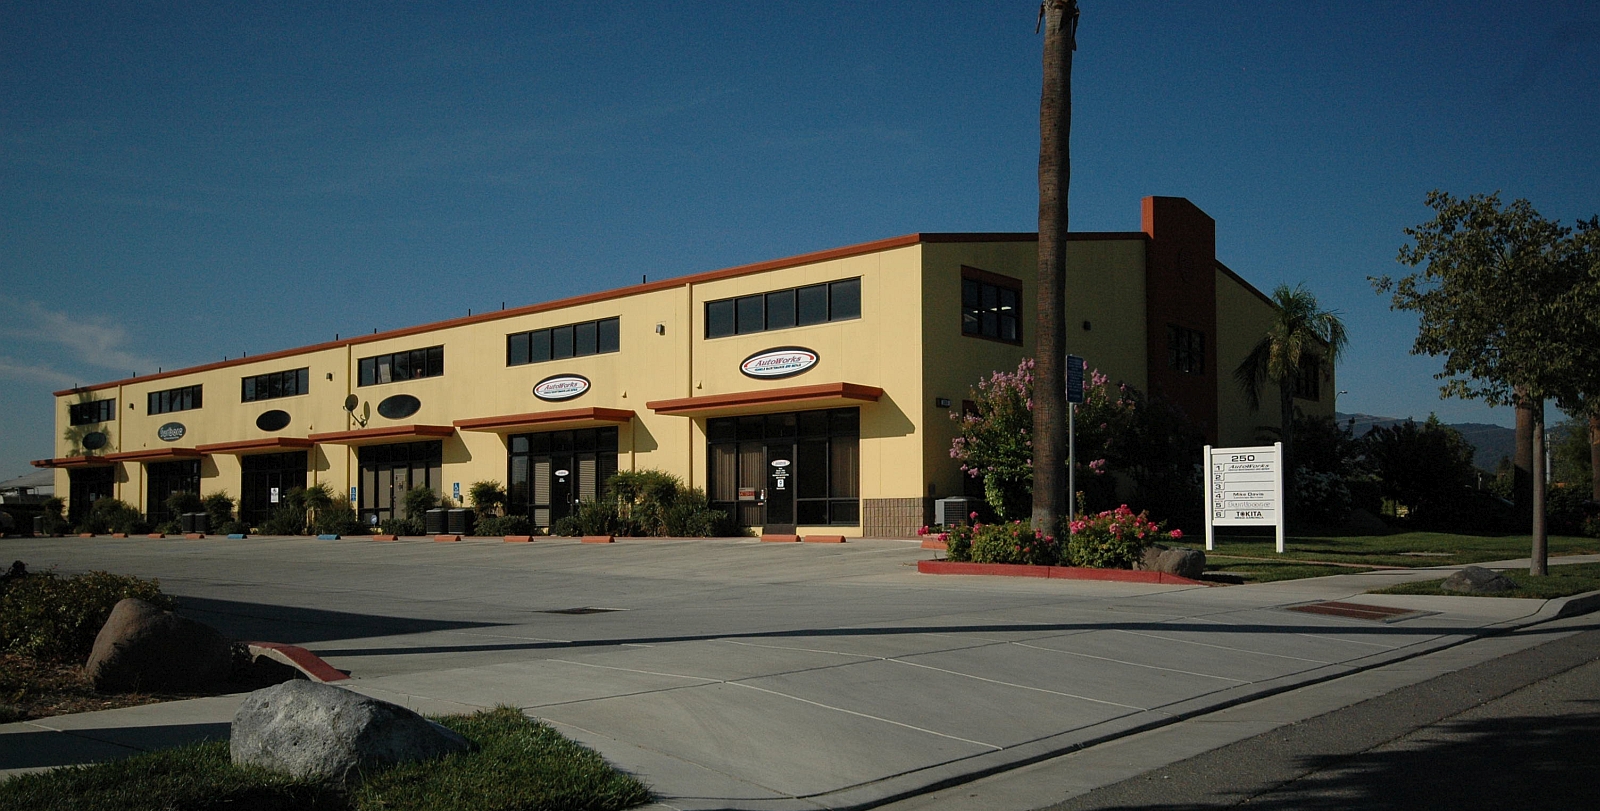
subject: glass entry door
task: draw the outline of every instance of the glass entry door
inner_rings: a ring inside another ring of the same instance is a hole
[[[277,507],[292,489],[306,487],[308,453],[302,451],[273,454],[248,455],[241,458],[242,485],[238,519],[249,527],[258,527],[265,523],[273,509]]]
[[[363,447],[358,450],[362,477],[359,489],[361,518],[370,525],[378,525],[393,518],[422,517],[405,515],[404,497],[409,490],[428,486],[438,491],[442,484],[442,442],[417,442]]]
[[[617,470],[618,429],[613,427],[600,428],[513,435],[508,438],[508,514],[525,514],[536,527],[546,528],[574,512],[580,503],[597,500],[605,483]]]
[[[765,532],[777,534],[791,534],[795,531],[794,470],[794,444],[790,442],[769,443],[765,447],[766,470],[764,519],[762,525]]]
[[[859,409],[840,409],[716,418],[706,420],[708,444],[708,492],[713,507],[734,517],[742,527],[761,526],[766,533],[791,534],[796,526],[859,525]]]

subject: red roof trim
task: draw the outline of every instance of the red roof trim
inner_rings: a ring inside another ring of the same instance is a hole
[[[160,448],[109,454],[105,456],[106,459],[117,462],[144,462],[179,459],[198,459],[206,454],[195,448],[179,447],[171,448]]]
[[[47,459],[33,460],[29,463],[36,468],[59,468],[66,469],[88,467],[109,466],[115,463],[105,456],[81,456],[79,457],[63,457]]]
[[[205,454],[241,455],[253,452],[263,452],[279,449],[303,449],[312,447],[315,443],[310,438],[286,437],[271,438],[199,445],[195,448]]]

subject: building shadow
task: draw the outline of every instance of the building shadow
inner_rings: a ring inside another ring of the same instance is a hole
[[[304,644],[331,640],[405,635],[435,631],[499,626],[504,623],[449,621],[410,617],[396,617],[337,611],[298,606],[287,606],[194,597],[182,597],[177,613],[207,624],[229,637],[241,640]]]

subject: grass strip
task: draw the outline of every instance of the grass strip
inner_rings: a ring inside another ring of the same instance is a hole
[[[216,811],[231,809],[258,811],[441,811],[466,808],[511,811],[608,811],[642,804],[651,798],[648,786],[608,765],[600,755],[567,739],[549,727],[527,718],[516,708],[499,708],[465,716],[450,716],[436,719],[477,743],[478,750],[427,762],[404,764],[369,775],[366,781],[349,794],[329,785],[232,764],[226,742],[200,743],[141,755],[118,761],[18,776],[0,784],[0,807],[12,811]]]
[[[1600,563],[1583,563],[1579,564],[1549,566],[1549,575],[1542,577],[1533,577],[1525,570],[1505,570],[1501,572],[1517,584],[1515,589],[1497,593],[1469,594],[1447,591],[1441,588],[1444,578],[1400,584],[1372,591],[1367,593],[1525,598],[1534,599],[1551,599],[1600,590]]]
[[[1219,535],[1212,556],[1268,557],[1288,562],[1333,562],[1379,566],[1393,566],[1410,568],[1467,564],[1526,557],[1531,550],[1531,535],[1485,535],[1431,532],[1397,532],[1390,534],[1366,535],[1304,535],[1292,534],[1286,540],[1286,551],[1281,555],[1275,551],[1275,542],[1269,538]],[[1548,548],[1553,556],[1600,553],[1600,539],[1551,535]]]

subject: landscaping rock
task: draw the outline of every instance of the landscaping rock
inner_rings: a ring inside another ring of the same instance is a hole
[[[1467,566],[1452,575],[1441,583],[1441,588],[1446,591],[1468,594],[1497,593],[1515,589],[1517,585],[1510,578],[1501,573],[1476,566]]]
[[[473,748],[467,739],[400,706],[321,683],[297,680],[256,691],[247,697],[233,718],[230,743],[231,759],[236,764],[258,766],[299,777],[325,779],[349,786],[359,782],[363,772],[377,767],[439,757]]]
[[[1193,549],[1178,547],[1174,548],[1159,544],[1153,544],[1145,550],[1143,559],[1137,568],[1145,570],[1167,573],[1190,579],[1198,580],[1204,572],[1206,558],[1204,552]]]
[[[225,681],[230,673],[232,654],[230,642],[214,629],[204,624],[182,617],[136,598],[128,598],[117,603],[96,638],[85,668],[86,674],[97,690],[109,692],[200,689]]]

